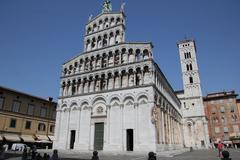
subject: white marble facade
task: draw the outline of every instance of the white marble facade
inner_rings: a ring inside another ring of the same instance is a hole
[[[125,42],[125,16],[123,12],[110,12],[104,12],[90,20],[86,26],[86,34],[84,38],[84,52],[63,64],[61,80],[61,85],[56,118],[55,139],[53,146],[56,149],[92,150],[117,151],[156,151],[181,148],[183,147],[183,138],[181,106],[180,102],[167,80],[156,63],[154,62],[151,43],[129,43]],[[103,130],[97,130],[97,124],[103,125]],[[102,139],[98,138],[103,134]]]

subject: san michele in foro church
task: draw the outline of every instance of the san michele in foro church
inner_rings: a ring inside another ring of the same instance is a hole
[[[209,147],[209,141],[207,123],[204,114],[199,75],[197,67],[195,43],[194,40],[188,40],[180,41],[178,44],[182,68],[184,91],[175,92],[157,64],[153,58],[152,43],[148,42],[125,42],[125,32],[126,24],[124,10],[124,4],[122,4],[120,11],[112,12],[111,1],[105,0],[101,13],[95,17],[90,16],[85,28],[84,45],[84,51],[80,54],[64,63],[62,69],[60,93],[58,103],[56,119],[55,136],[53,146],[54,149],[66,150],[70,149],[92,151],[92,150],[115,151],[155,151],[155,152],[167,150],[180,149],[184,147],[205,148]],[[184,67],[188,65],[187,69]]]

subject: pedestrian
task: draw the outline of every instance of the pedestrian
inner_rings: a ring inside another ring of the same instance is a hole
[[[2,144],[0,144],[0,160],[4,160],[5,158],[5,150]]]
[[[27,149],[26,146],[23,150],[22,156],[22,160],[27,160],[28,156]]]
[[[37,153],[36,160],[42,160],[42,157],[40,153]]]
[[[43,160],[49,160],[48,154],[46,153],[44,153]]]
[[[99,160],[98,153],[99,152],[95,151],[94,150],[93,155],[91,160]]]
[[[230,155],[228,151],[224,150],[223,152],[222,150],[222,156],[223,156],[221,160],[231,160],[231,158],[229,158]]]
[[[235,143],[234,147],[235,145],[235,149],[238,149],[237,145]]]
[[[53,156],[52,154],[51,160],[59,160],[58,155],[58,150],[54,149],[53,152]]]
[[[156,156],[154,152],[149,152],[148,155],[148,160],[156,160]]]
[[[223,145],[220,140],[217,147],[218,149],[218,156],[221,157],[223,146]]]
[[[36,147],[37,146],[33,145],[31,151],[32,149],[32,160],[35,160],[36,158]]]

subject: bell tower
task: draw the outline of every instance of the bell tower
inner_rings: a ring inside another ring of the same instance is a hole
[[[181,67],[183,83],[183,93],[178,95],[182,105],[182,110],[184,122],[184,134],[185,144],[187,147],[202,148],[208,147],[209,143],[209,137],[208,132],[207,121],[205,115],[203,101],[202,96],[201,85],[198,66],[197,63],[196,52],[197,54],[196,44],[194,40],[183,40],[178,43],[178,47],[179,51]]]
[[[189,97],[202,97],[201,87],[199,73],[196,56],[196,48],[195,41],[193,40],[187,40],[179,43],[178,48],[179,46],[179,51],[181,63],[182,74],[184,91],[186,96]]]

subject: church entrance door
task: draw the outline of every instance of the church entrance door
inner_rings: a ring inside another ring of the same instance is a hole
[[[104,123],[95,123],[95,128],[94,143],[94,150],[103,150],[104,133]]]
[[[133,141],[134,143],[133,139],[134,135],[133,137],[134,133],[133,135],[133,129],[127,129],[127,151],[133,151]]]
[[[70,143],[70,149],[74,149],[75,138],[76,132],[75,130],[71,130]]]

